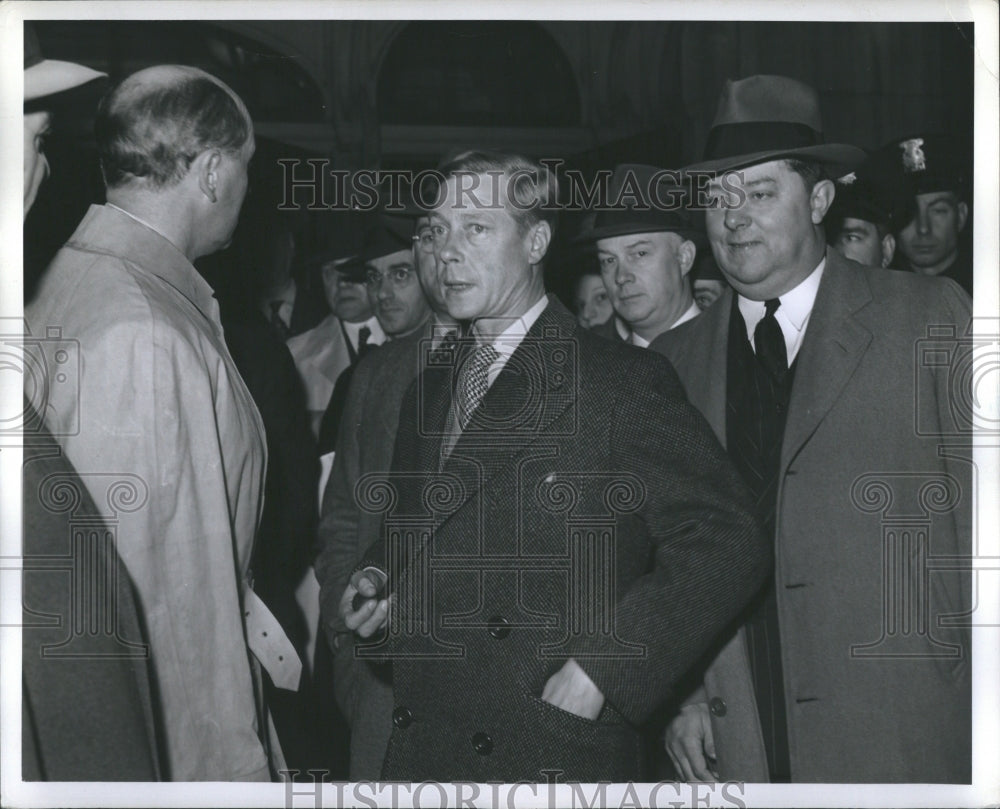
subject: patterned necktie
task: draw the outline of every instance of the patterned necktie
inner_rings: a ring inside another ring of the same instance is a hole
[[[288,326],[280,316],[280,310],[284,303],[282,300],[271,300],[269,304],[271,312],[270,322],[277,335],[283,340],[288,339],[290,331]]]
[[[774,314],[780,305],[780,299],[770,299],[765,302],[765,315],[758,323],[754,332],[754,346],[757,359],[776,382],[782,382],[788,370],[787,354],[784,336]]]
[[[499,351],[491,344],[481,344],[475,348],[462,367],[458,384],[457,416],[460,429],[465,430],[473,413],[480,404],[488,389],[488,373],[491,366],[499,357]]]

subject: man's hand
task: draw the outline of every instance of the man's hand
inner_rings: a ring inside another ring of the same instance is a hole
[[[676,770],[678,777],[690,782],[699,781],[717,781],[719,777],[716,768],[714,742],[708,706],[704,701],[684,706],[667,728],[665,738],[665,748]]]
[[[552,675],[546,683],[541,696],[543,700],[561,709],[590,720],[596,720],[600,713],[604,703],[604,696],[582,668],[571,657],[559,671]]]
[[[377,599],[378,593],[384,588],[385,580],[379,570],[367,569],[353,573],[339,604],[339,613],[347,628],[354,631],[363,638],[367,638],[386,625],[389,604],[387,598]],[[360,593],[365,600],[356,611],[353,605],[355,596]]]

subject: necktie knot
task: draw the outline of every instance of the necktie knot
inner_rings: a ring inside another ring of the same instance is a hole
[[[360,328],[358,335],[358,339],[357,358],[359,359],[366,354],[371,347],[369,341],[371,334],[371,330],[367,325]]]
[[[765,300],[765,317],[773,317],[776,310],[780,307],[781,303],[779,298]]]

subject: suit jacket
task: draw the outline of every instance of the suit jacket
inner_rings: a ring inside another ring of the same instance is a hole
[[[331,313],[313,328],[288,340],[288,345],[305,388],[307,409],[313,415],[314,431],[318,432],[320,419],[327,406],[339,376],[351,363],[351,355],[339,319]],[[373,319],[370,343],[374,344],[383,342],[385,337]]]
[[[351,725],[351,780],[378,780],[391,728],[392,696],[390,674],[387,665],[355,659],[352,635],[346,631],[338,615],[339,602],[351,574],[366,548],[378,539],[382,513],[363,509],[358,500],[357,483],[368,474],[387,476],[390,471],[402,397],[420,370],[422,348],[428,345],[429,328],[388,343],[369,353],[352,368],[354,372],[340,426],[333,467],[326,487],[319,530],[319,553],[315,565],[320,586],[321,616],[330,646],[334,651],[334,691],[340,708]]]
[[[120,559],[98,509],[82,481],[57,443],[28,407],[29,416],[35,423],[24,450],[23,495],[24,500],[23,597],[25,616],[22,638],[22,776],[24,780],[77,781],[153,781],[161,778],[157,733],[159,717],[150,692],[150,655],[130,576]],[[77,613],[85,605],[95,611],[113,604],[113,613]]]
[[[948,364],[966,330],[971,315],[969,298],[952,282],[862,266],[830,252],[797,362],[780,460],[775,547],[775,568],[792,776],[798,782],[969,782],[971,770],[970,638],[954,617],[969,608],[968,584],[959,574],[923,568],[925,557],[969,557],[971,532],[969,440],[954,410],[958,394]],[[704,673],[721,778],[760,782],[768,776],[742,629],[725,646]],[[726,440],[726,349],[732,291],[728,291],[697,319],[661,336],[650,346],[672,360],[693,403],[703,412],[722,443]],[[903,581],[916,589],[895,593],[912,612],[905,619],[894,611],[883,581]],[[930,343],[950,354],[924,353],[930,327],[952,332]]]
[[[366,508],[385,513],[384,533],[361,562],[388,570],[395,601],[388,636],[368,652],[388,652],[393,662],[394,723],[382,777],[393,780],[544,780],[543,770],[559,770],[562,780],[627,780],[642,777],[639,725],[669,693],[672,686],[758,587],[771,561],[741,481],[701,416],[687,402],[671,367],[660,356],[602,339],[582,329],[559,302],[552,298],[491,386],[439,471],[442,436],[451,402],[455,362],[429,365],[404,397],[389,487],[364,490]],[[540,700],[544,683],[572,656],[607,698],[601,716],[591,722]]]

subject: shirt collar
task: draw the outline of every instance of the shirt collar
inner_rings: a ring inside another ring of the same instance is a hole
[[[361,329],[367,327],[369,330],[369,342],[372,342],[373,338],[377,339],[382,336],[382,331],[375,315],[364,321],[352,322],[342,321],[344,328],[352,342],[353,347],[357,345]]]
[[[631,330],[625,322],[615,315],[615,327],[618,333],[624,341],[629,342],[633,345],[642,348],[646,348],[650,345],[651,341],[643,338],[635,332]],[[689,308],[669,327],[671,329],[675,328],[683,323],[696,317],[700,314],[700,309],[694,301]]]
[[[826,259],[825,254],[814,270],[794,288],[780,296],[781,304],[776,314],[780,313],[789,324],[801,333],[809,319],[824,270]],[[765,316],[765,301],[750,300],[742,295],[738,295],[738,305],[748,331],[748,339],[752,342],[757,323]]]
[[[491,338],[494,346],[502,356],[511,356],[548,304],[548,297],[544,294],[532,307],[521,316],[515,319],[499,334],[494,337],[490,335],[479,333],[475,325],[472,330],[476,335],[478,340],[482,342]]]
[[[697,317],[701,311],[696,302],[692,302],[691,306],[672,324],[670,328],[673,329],[684,323]]]

